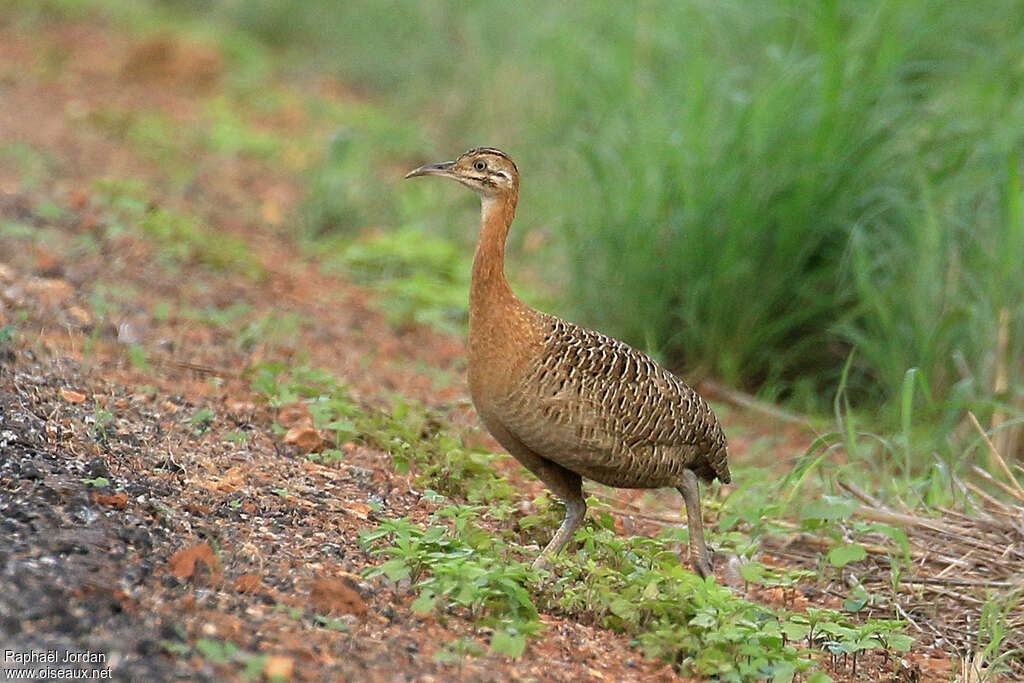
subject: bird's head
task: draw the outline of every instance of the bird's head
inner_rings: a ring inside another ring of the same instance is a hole
[[[483,147],[469,150],[453,161],[424,165],[408,173],[405,178],[433,175],[450,178],[457,181],[473,190],[485,200],[517,195],[518,191],[519,176],[516,165],[508,155],[495,148]]]

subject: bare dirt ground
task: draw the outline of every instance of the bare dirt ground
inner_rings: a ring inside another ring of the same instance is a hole
[[[442,644],[461,634],[481,637],[468,619],[421,617],[408,608],[415,596],[405,587],[359,578],[362,569],[379,561],[358,544],[358,531],[375,527],[376,516],[425,518],[435,509],[418,494],[412,477],[394,472],[389,454],[364,445],[344,444],[344,462],[318,465],[270,428],[281,417],[253,394],[245,371],[260,360],[303,360],[345,379],[359,401],[376,405],[394,391],[443,411],[473,439],[488,444],[465,400],[463,341],[422,327],[395,328],[367,304],[368,294],[356,284],[323,275],[300,256],[285,218],[304,192],[299,176],[244,157],[211,153],[200,160],[186,190],[155,199],[156,208],[187,210],[218,230],[243,238],[266,275],[255,278],[186,260],[170,269],[158,256],[159,246],[137,232],[108,230],[92,190],[97,177],[137,178],[158,189],[171,187],[163,166],[108,130],[89,124],[102,111],[159,111],[184,125],[201,115],[201,103],[223,74],[217,53],[163,39],[131,38],[97,21],[44,23],[28,33],[0,13],[0,142],[36,150],[33,165],[0,157],[0,218],[46,235],[0,234],[0,327],[16,330],[14,341],[0,345],[0,635],[4,648],[106,653],[106,664],[120,680],[238,680],[262,676],[302,680],[442,680],[640,681],[679,680],[669,665],[648,661],[619,633],[546,615],[547,631],[518,660],[494,655],[443,665],[432,657]],[[182,311],[221,309],[242,302],[250,306],[246,321],[287,310],[305,320],[283,339],[239,344],[237,325],[202,322]],[[922,652],[915,672],[869,659],[855,678],[948,679],[949,660]],[[306,124],[300,111],[263,122],[282,134]],[[93,299],[101,284],[117,299],[117,308],[100,315]],[[527,501],[542,488],[508,465]],[[735,458],[756,435],[756,426],[732,444]],[[260,659],[207,645],[231,641]],[[804,434],[786,434],[796,454]],[[324,613],[339,619],[327,625],[315,616]],[[132,348],[144,349],[145,361],[132,358]]]

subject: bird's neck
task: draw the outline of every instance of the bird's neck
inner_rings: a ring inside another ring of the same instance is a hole
[[[515,381],[536,344],[537,328],[537,312],[525,304],[512,292],[504,273],[505,241],[516,209],[516,196],[483,201],[481,233],[473,265],[470,298],[469,343],[469,377],[470,391],[479,411],[487,411],[488,399],[501,394],[504,388]]]
[[[515,193],[504,197],[483,198],[482,205],[480,234],[473,265],[470,296],[471,328],[475,318],[497,310],[504,306],[513,305],[518,301],[507,282],[504,272],[505,249],[508,232],[515,214],[517,199]]]

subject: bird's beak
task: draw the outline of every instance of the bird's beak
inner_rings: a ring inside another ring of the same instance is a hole
[[[449,161],[440,163],[424,165],[412,171],[405,175],[405,179],[421,176],[433,175],[446,176],[451,176],[450,170],[454,165],[455,161]]]

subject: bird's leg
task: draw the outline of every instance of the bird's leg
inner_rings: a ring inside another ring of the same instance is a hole
[[[684,500],[687,513],[691,562],[695,571],[703,578],[707,577],[713,573],[711,560],[705,543],[703,531],[700,495],[697,477],[690,469],[683,469],[683,483],[678,489]]]
[[[492,423],[487,423],[488,428],[517,460],[548,487],[566,505],[566,514],[564,520],[552,539],[533,563],[533,568],[550,568],[549,558],[555,555],[565,547],[583,520],[587,507],[582,494],[582,479],[580,475],[552,461],[540,456],[523,444],[500,426]]]
[[[583,520],[587,507],[582,494],[582,481],[580,475],[546,459],[535,456],[531,458],[524,458],[517,454],[517,458],[547,486],[566,505],[566,514],[564,520],[552,539],[533,563],[534,568],[550,567],[549,559],[562,550],[567,544]]]
[[[566,509],[566,515],[560,527],[552,539],[533,563],[534,568],[550,567],[550,558],[560,552],[572,537],[575,531],[580,525],[584,517],[587,507],[582,495],[578,494],[575,498],[563,499]]]

